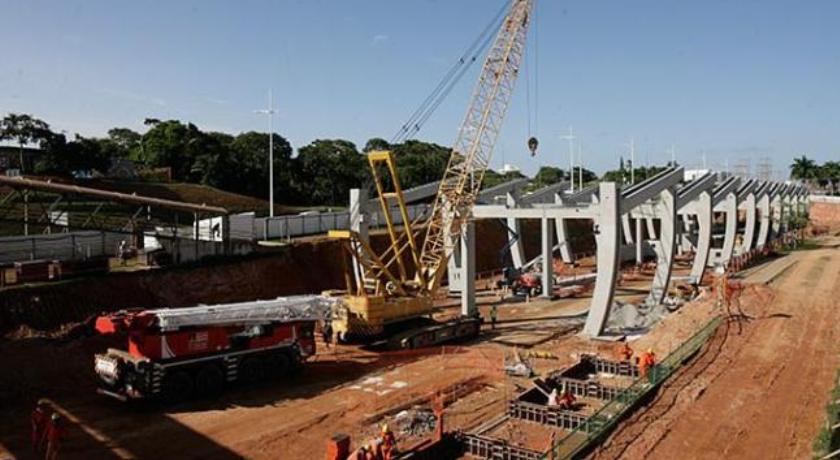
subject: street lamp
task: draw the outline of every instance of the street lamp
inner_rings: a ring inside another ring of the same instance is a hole
[[[269,208],[269,217],[274,217],[274,194],[273,151],[273,114],[277,112],[273,109],[272,92],[270,89],[268,95],[268,109],[257,110],[253,111],[258,114],[263,114],[268,116],[269,132]]]

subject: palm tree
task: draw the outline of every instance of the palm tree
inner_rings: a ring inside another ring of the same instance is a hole
[[[49,132],[49,125],[43,121],[26,114],[20,114],[10,113],[0,121],[0,141],[7,140],[16,140],[20,148],[19,159],[20,174],[24,174],[24,146],[33,142],[46,139]]]
[[[803,155],[802,157],[794,159],[794,163],[790,165],[792,179],[798,179],[807,182],[817,179],[818,165],[812,160]]]

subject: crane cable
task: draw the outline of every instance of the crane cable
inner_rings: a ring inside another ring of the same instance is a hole
[[[390,142],[392,144],[403,142],[420,131],[423,125],[441,104],[472,65],[491,43],[493,36],[492,32],[498,30],[507,10],[509,2],[505,1],[500,9],[485,28],[447,72],[434,89],[411,115],[392,138]]]
[[[525,53],[526,91],[526,107],[528,147],[532,157],[536,155],[536,151],[539,144],[537,137],[539,129],[538,126],[539,83],[538,44],[538,31],[539,17],[537,14],[537,6],[538,2],[535,2],[533,11],[534,23],[533,31],[534,36],[531,41],[533,49],[533,53]],[[533,57],[529,58],[529,54],[533,54]],[[532,92],[533,94],[533,105],[532,102]],[[533,84],[533,92],[531,87]]]

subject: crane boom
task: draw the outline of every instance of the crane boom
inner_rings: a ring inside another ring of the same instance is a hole
[[[523,56],[533,0],[512,0],[512,6],[501,27],[485,60],[466,115],[460,127],[449,161],[434,202],[420,256],[418,275],[422,287],[426,292],[434,293],[439,286],[447,261],[453,250],[453,245],[470,215],[486,171],[508,107]]]

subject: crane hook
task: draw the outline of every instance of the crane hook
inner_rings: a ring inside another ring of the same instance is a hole
[[[539,142],[536,137],[530,137],[527,143],[532,157],[536,155],[536,151],[539,144]]]

